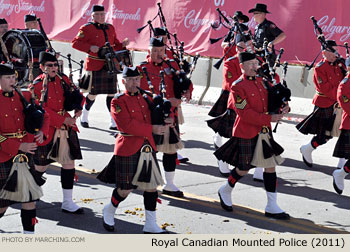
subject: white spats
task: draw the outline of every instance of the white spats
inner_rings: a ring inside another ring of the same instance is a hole
[[[146,219],[143,230],[144,233],[150,233],[154,234],[161,233],[167,232],[166,231],[162,229],[157,225],[156,218],[156,211],[153,211],[145,210],[145,215]]]
[[[307,166],[311,167],[313,162],[312,157],[312,151],[316,150],[314,149],[311,143],[311,142],[305,145],[301,146],[300,151],[302,154],[304,162]]]
[[[88,121],[89,111],[87,110],[86,109],[84,105],[83,108],[81,119],[81,122],[88,123]]]
[[[266,192],[267,196],[267,204],[265,210],[265,212],[273,214],[281,213],[284,212],[277,204],[277,194],[275,191],[274,193],[270,192]]]
[[[103,209],[103,217],[104,223],[105,223],[110,226],[114,226],[115,223],[114,218],[115,213],[117,208],[113,206],[113,205],[110,201]]]
[[[63,200],[61,208],[64,212],[77,213],[79,209],[83,210],[80,207],[73,202],[72,197],[73,190],[71,189],[62,189],[63,193]]]
[[[253,180],[256,181],[262,182],[264,180],[263,178],[264,168],[258,167],[257,167],[254,169]]]

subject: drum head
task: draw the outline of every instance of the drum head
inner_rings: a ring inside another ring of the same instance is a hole
[[[18,81],[20,86],[28,82],[28,78],[29,74],[28,69],[28,62],[33,62],[33,77],[36,78],[41,72],[39,66],[38,60],[40,52],[46,50],[47,48],[43,35],[37,30],[32,29],[30,30],[10,30],[4,34],[2,38],[8,51],[10,59],[14,65],[16,70],[18,73]]]

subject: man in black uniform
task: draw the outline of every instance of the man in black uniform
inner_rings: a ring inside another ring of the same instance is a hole
[[[249,13],[253,13],[255,22],[258,24],[255,28],[254,37],[255,43],[255,47],[258,48],[262,48],[263,46],[264,41],[265,37],[269,42],[268,47],[272,49],[273,45],[277,44],[283,41],[286,37],[286,36],[282,30],[277,27],[274,23],[266,19],[266,14],[271,12],[267,11],[267,6],[264,4],[257,3],[254,8],[249,10]]]

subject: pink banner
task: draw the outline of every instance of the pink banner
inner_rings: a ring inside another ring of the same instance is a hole
[[[177,33],[178,38],[185,43],[185,52],[192,54],[199,53],[203,56],[214,57],[222,57],[222,51],[219,43],[213,45],[209,44],[209,38],[218,38],[229,31],[224,27],[214,30],[210,27],[211,23],[218,19],[216,8],[220,8],[226,15],[233,15],[236,10],[240,10],[250,18],[249,27],[253,32],[255,24],[248,10],[254,7],[257,1],[213,0],[157,0],[126,0],[122,1],[104,0],[0,0],[0,17],[6,18],[9,23],[10,28],[24,28],[23,18],[25,14],[34,12],[42,21],[44,28],[50,39],[62,41],[71,41],[78,31],[80,26],[90,21],[91,10],[92,4],[103,4],[107,11],[107,22],[111,23],[116,27],[118,38],[123,39],[127,36],[131,42],[129,47],[133,49],[145,50],[148,46],[149,36],[149,29],[144,29],[140,34],[135,31],[155,17],[158,11],[157,1],[161,3],[168,29],[172,33]],[[347,0],[332,1],[310,0],[306,1],[298,0],[263,0],[270,12],[266,17],[271,21],[275,22],[278,27],[284,31],[287,36],[286,40],[276,46],[278,48],[282,47],[286,50],[281,61],[298,62],[297,58],[304,62],[311,62],[320,50],[320,45],[315,36],[310,16],[315,16],[328,39],[335,39],[337,43],[342,45],[350,38],[350,17],[347,13],[349,5]],[[160,25],[159,17],[153,23],[155,27]],[[339,51],[344,54],[343,47]]]

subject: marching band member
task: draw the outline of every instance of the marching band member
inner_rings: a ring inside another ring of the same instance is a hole
[[[333,186],[335,190],[338,194],[342,194],[344,187],[344,180],[346,176],[350,173],[350,155],[349,151],[350,145],[350,105],[349,101],[350,95],[349,75],[350,67],[347,65],[347,71],[348,71],[347,75],[344,79],[340,84],[337,90],[337,100],[339,104],[343,110],[342,118],[340,128],[341,132],[335,147],[333,156],[346,160],[339,166],[338,164],[338,169],[334,170],[332,176],[333,174]]]
[[[44,108],[50,117],[50,124],[49,135],[44,142],[40,144],[34,155],[34,162],[37,170],[43,173],[45,172],[49,164],[56,161],[62,165],[61,172],[61,183],[63,194],[63,200],[61,208],[63,212],[68,213],[82,214],[84,212],[82,208],[75,204],[72,199],[75,170],[74,160],[82,158],[79,141],[77,133],[78,129],[76,125],[76,118],[80,116],[82,112],[81,109],[75,109],[73,118],[64,108],[65,100],[63,84],[71,82],[67,76],[58,76],[58,64],[56,56],[54,53],[42,51],[39,56],[40,67],[43,72],[47,72],[47,77],[45,73],[38,76],[33,83],[35,93],[39,98],[45,84],[47,87],[44,104]]]
[[[32,176],[34,171],[33,155],[37,148],[37,143],[43,143],[44,136],[48,136],[49,123],[48,116],[45,114],[43,126],[34,137],[26,131],[25,122],[24,105],[19,94],[15,92],[16,74],[12,65],[4,64],[0,64],[0,100],[1,104],[0,111],[0,196],[0,218],[4,216],[5,212],[10,205],[17,203],[21,203],[21,217],[23,229],[23,233],[28,234],[33,234],[37,222],[36,217],[36,209],[35,202],[43,195],[40,186],[36,184],[35,178]],[[24,99],[29,100],[30,97],[29,92],[23,92]],[[21,198],[17,195],[10,196],[11,193],[15,194],[15,192],[22,193]],[[26,160],[28,164],[21,168],[19,163],[24,164]],[[16,171],[11,172],[14,166],[18,166]],[[28,175],[28,165],[31,171]],[[27,177],[24,180],[23,176]],[[13,185],[14,188],[10,189]]]
[[[337,105],[337,89],[344,76],[341,68],[345,67],[342,62],[338,64],[336,54],[325,48],[322,52],[323,58],[317,65],[314,70],[313,80],[316,90],[312,103],[314,104],[314,111],[300,123],[296,126],[299,131],[304,134],[311,134],[315,135],[308,144],[301,146],[300,150],[304,162],[309,168],[313,165],[312,152],[319,146],[324,144],[333,137],[326,132],[331,130],[334,122],[333,117],[335,109]],[[326,43],[335,50],[337,49],[335,40],[327,40]],[[343,167],[344,163],[344,159],[340,159],[339,162],[338,167]]]
[[[87,95],[81,119],[81,126],[85,128],[89,128],[88,115],[90,110],[98,94],[107,94],[106,103],[109,113],[110,111],[110,107],[114,94],[117,93],[117,78],[116,74],[110,75],[108,72],[105,56],[100,53],[105,51],[107,39],[110,45],[113,49],[115,51],[124,49],[129,43],[127,37],[121,44],[116,35],[115,29],[112,24],[105,23],[106,13],[103,5],[93,5],[91,17],[92,21],[80,27],[78,35],[73,39],[72,44],[73,48],[88,54],[85,67],[87,74],[82,88],[86,90],[89,94]],[[111,116],[110,129],[115,130],[117,129],[114,121]]]
[[[111,200],[103,209],[103,225],[106,230],[111,232],[114,231],[114,215],[119,204],[124,201],[133,189],[137,188],[143,191],[146,221],[143,229],[144,233],[164,233],[165,231],[158,226],[156,222],[156,209],[158,194],[156,187],[163,184],[163,182],[156,156],[156,146],[153,138],[152,133],[163,135],[168,126],[158,125],[152,125],[150,109],[146,100],[139,92],[138,87],[140,87],[140,73],[136,67],[124,67],[122,83],[125,85],[125,92],[116,95],[112,102],[111,113],[121,133],[117,135],[114,151],[114,156],[107,166],[98,177],[101,181],[109,183],[115,183],[116,187],[113,191]],[[147,169],[151,173],[148,175],[142,173],[143,169]],[[148,157],[145,156],[144,149],[147,153]]]
[[[264,167],[264,184],[267,195],[267,204],[265,210],[265,216],[267,217],[286,220],[290,218],[277,204],[277,194],[276,190],[277,184],[277,178],[275,166],[283,161],[279,155],[283,151],[282,147],[273,141],[270,122],[275,122],[281,119],[283,115],[289,111],[289,105],[284,107],[281,114],[277,114],[269,115],[267,110],[268,106],[268,94],[261,77],[257,77],[256,73],[258,66],[258,62],[254,53],[243,52],[239,54],[240,65],[243,75],[233,83],[231,90],[234,100],[237,117],[233,129],[232,138],[217,150],[214,154],[218,159],[227,162],[235,167],[231,172],[227,182],[221,187],[218,192],[222,208],[228,211],[233,211],[232,204],[231,194],[235,184],[255,166]]]
[[[167,130],[163,144],[157,146],[158,151],[163,153],[163,165],[165,173],[166,184],[163,188],[163,193],[166,194],[177,197],[183,197],[183,193],[174,183],[176,164],[177,166],[177,150],[182,149],[183,145],[180,138],[179,125],[177,113],[177,109],[181,104],[181,99],[175,98],[174,89],[175,85],[177,85],[173,79],[173,75],[169,66],[164,61],[164,54],[165,46],[162,38],[156,38],[152,37],[150,40],[150,44],[149,51],[150,57],[147,58],[146,61],[141,63],[139,67],[140,71],[144,67],[146,67],[148,73],[156,94],[160,94],[159,82],[161,82],[160,71],[164,71],[165,93],[166,98],[171,101],[172,109],[175,113],[175,127],[173,128],[175,135],[176,141],[170,141],[169,127]],[[146,77],[142,71],[143,77],[141,80],[141,88],[145,90],[150,90]],[[185,93],[181,95],[188,100],[190,100],[193,87],[191,83],[190,89]],[[174,69],[179,70],[177,64],[172,60],[170,60],[170,64]]]

